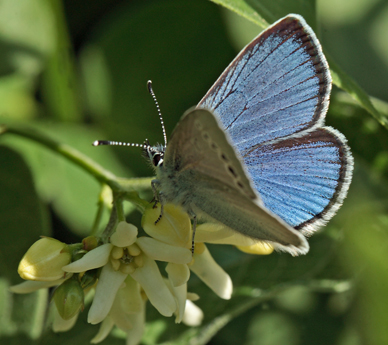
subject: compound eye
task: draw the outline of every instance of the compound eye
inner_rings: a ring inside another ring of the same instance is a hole
[[[162,165],[163,160],[163,156],[159,153],[158,153],[153,156],[152,162],[155,167],[160,165],[161,163]]]

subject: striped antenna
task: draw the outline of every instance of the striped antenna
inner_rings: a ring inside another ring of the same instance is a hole
[[[99,140],[94,141],[92,145],[95,146],[107,145],[112,146],[118,146],[139,147],[147,150],[151,148],[151,146],[148,142],[147,138],[144,144],[119,142],[115,141]],[[157,101],[155,94],[152,88],[152,82],[150,79],[147,83],[148,90],[152,97],[157,108],[158,113],[160,120],[162,128],[165,146],[165,148],[167,144],[167,140],[166,133],[164,123],[158,102]]]
[[[95,140],[92,145],[95,146],[107,145],[112,146],[124,146],[135,147],[139,147],[145,149],[151,148],[150,147],[150,145],[134,143],[129,143],[112,141],[100,140]]]
[[[157,108],[158,113],[160,120],[162,128],[163,134],[164,139],[165,147],[167,147],[167,138],[164,123],[162,115],[160,109],[159,105],[152,87],[152,81],[150,80],[148,80],[147,84],[148,90],[152,97]]]

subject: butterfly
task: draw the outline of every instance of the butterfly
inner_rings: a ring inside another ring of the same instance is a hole
[[[261,33],[239,53],[195,108],[185,113],[173,131],[168,144],[156,146],[142,145],[143,149],[155,168],[157,177],[152,184],[154,190],[162,204],[169,202],[183,206],[196,224],[198,216],[223,224],[231,229],[251,238],[271,243],[276,249],[295,255],[306,254],[310,248],[306,238],[332,218],[345,199],[352,177],[353,159],[345,138],[339,131],[324,125],[331,89],[331,78],[329,68],[316,35],[300,15],[291,14],[276,22]],[[151,94],[156,99],[149,84]]]

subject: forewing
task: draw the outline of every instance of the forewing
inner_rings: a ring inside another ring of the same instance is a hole
[[[331,79],[327,63],[315,34],[306,23],[303,18],[297,15],[289,15],[271,26],[245,47],[219,78],[197,106],[210,109],[218,116],[230,136],[236,148],[241,152],[254,146],[274,139],[278,139],[304,130],[322,125],[328,106],[331,84]]]
[[[265,209],[251,186],[251,182],[244,169],[239,158],[230,144],[228,138],[219,126],[215,117],[209,111],[202,109],[196,109],[185,114],[175,129],[165,153],[163,168],[166,173],[161,179],[164,194],[166,190],[169,200],[183,205],[192,210],[224,224],[230,228],[243,234],[256,239],[270,241],[274,243],[276,247],[294,255],[307,253],[309,247],[304,237],[275,215]]]
[[[164,160],[164,165],[165,169],[172,169],[180,175],[186,171],[194,171],[210,178],[215,179],[220,183],[231,188],[237,189],[248,198],[254,200],[259,198],[252,188],[251,183],[235,151],[229,143],[224,132],[220,128],[214,115],[210,112],[204,109],[194,109],[185,113],[173,132],[166,150]]]
[[[279,216],[287,223],[306,234],[310,234],[332,217],[341,205],[346,195],[351,179],[353,167],[353,160],[343,135],[331,127],[322,127],[299,137],[293,137],[271,144],[263,145],[252,150],[244,155],[244,161],[253,177],[253,181],[266,207]]]

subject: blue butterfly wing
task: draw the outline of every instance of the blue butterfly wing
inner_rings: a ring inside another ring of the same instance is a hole
[[[328,65],[315,34],[299,15],[290,15],[275,23],[246,46],[215,83],[198,105],[211,110],[219,119],[229,135],[234,146],[243,158],[252,180],[266,207],[279,216],[289,224],[305,233],[311,232],[331,218],[339,207],[347,192],[351,177],[353,162],[350,151],[342,134],[333,129],[323,126],[331,89],[331,79]]]
[[[235,146],[240,152],[265,142],[287,136],[322,124],[327,109],[331,87],[331,80],[328,66],[314,33],[307,25],[302,17],[295,15],[284,18],[271,26],[245,47],[219,78],[198,105],[211,110],[218,115],[221,121],[231,138]]]
[[[265,144],[255,148],[244,156],[244,161],[250,173],[255,186],[259,193],[265,206],[277,214],[290,225],[301,230],[305,234],[310,234],[329,220],[337,211],[346,195],[351,179],[353,161],[345,139],[342,134],[330,127],[323,127],[310,132],[302,137],[290,137],[275,143]]]

